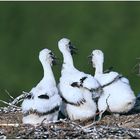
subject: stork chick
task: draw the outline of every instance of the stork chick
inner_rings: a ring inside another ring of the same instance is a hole
[[[63,99],[63,103],[65,103],[66,111],[66,112],[68,116],[71,120],[81,120],[83,121],[87,119],[93,118],[96,114],[96,110],[97,108],[95,103],[92,99],[92,92],[88,89],[96,89],[98,86],[98,84],[94,78],[90,75],[80,71],[75,68],[73,62],[72,54],[74,54],[76,49],[72,44],[70,40],[66,38],[62,38],[58,43],[58,46],[60,51],[63,55],[63,63],[62,67],[60,80],[59,87],[60,92]]]
[[[37,85],[37,86],[31,89],[30,94],[24,100],[22,104],[23,119],[23,123],[26,124],[32,124],[34,125],[42,123],[42,120],[45,124],[46,123],[49,121],[53,121],[57,120],[58,116],[59,108],[61,103],[61,99],[58,93],[58,89],[57,89],[55,80],[54,75],[51,68],[54,63],[55,65],[55,60],[56,58],[52,52],[48,49],[43,49],[39,54],[39,59],[43,67],[44,73],[44,75],[42,79]]]
[[[103,69],[104,55],[102,51],[100,50],[93,50],[92,54],[91,55],[93,68],[95,68],[95,74],[94,76],[100,84],[102,89],[103,89],[103,93],[101,95],[98,101],[98,108],[100,112],[100,120],[102,115],[106,110],[107,110],[114,113],[125,113],[132,109],[134,106],[136,98],[132,89],[129,83],[129,80],[121,75],[117,72],[111,71],[108,73],[103,73]]]

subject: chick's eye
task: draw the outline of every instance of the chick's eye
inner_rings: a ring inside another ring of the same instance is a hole
[[[69,42],[69,45],[71,45],[71,42]]]

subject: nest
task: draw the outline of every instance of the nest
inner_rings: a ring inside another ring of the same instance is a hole
[[[21,139],[25,138],[32,139],[71,139],[75,138],[80,139],[93,139],[108,138],[115,139],[113,138],[120,139],[129,139],[131,138],[136,139],[136,138],[140,139],[140,113],[133,114],[127,115],[122,115],[117,117],[112,115],[108,115],[104,116],[100,122],[94,121],[94,122],[89,120],[88,122],[74,122],[67,119],[61,119],[57,121],[46,124],[43,123],[37,126],[27,125],[22,124],[22,114],[20,109],[12,106],[7,106],[9,107],[4,107],[0,109],[0,139],[4,138],[13,139]],[[88,124],[93,124],[91,125]]]
[[[106,115],[100,120],[102,121],[87,120],[86,122],[76,121],[75,122],[67,119],[60,119],[57,121],[53,122],[49,122],[45,125],[43,122],[39,125],[38,126],[28,125],[22,124],[22,114],[21,109],[22,108],[17,105],[30,93],[24,92],[19,96],[14,99],[10,94],[7,90],[6,92],[13,101],[9,103],[5,101],[1,100],[0,101],[9,106],[5,107],[1,107],[0,110],[0,139],[6,138],[9,139],[75,139],[73,138],[80,139],[99,139],[103,138],[120,139],[129,139],[131,138],[136,139],[140,139],[140,95],[137,96],[137,98],[136,103],[134,107],[129,113],[122,115],[118,116],[110,115]]]

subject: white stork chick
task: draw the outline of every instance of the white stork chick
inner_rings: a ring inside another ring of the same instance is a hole
[[[100,97],[98,101],[98,107],[100,114],[100,120],[102,115],[106,110],[107,110],[114,113],[125,113],[132,109],[134,106],[136,98],[132,89],[129,83],[129,80],[124,77],[116,72],[110,71],[112,72],[107,73],[103,73],[103,69],[104,55],[102,51],[100,50],[93,50],[92,55],[91,53],[93,69],[94,67],[95,69],[95,74],[94,76],[98,81],[103,89],[103,92]]]
[[[72,45],[69,39],[63,38],[58,42],[58,46],[60,51],[63,55],[63,62],[60,79],[59,88],[62,98],[66,105],[66,113],[71,120],[80,120],[85,121],[83,120],[89,119],[94,117],[96,113],[96,105],[94,101],[92,99],[92,92],[87,89],[95,89],[99,86],[95,79],[90,75],[80,71],[75,68],[73,63],[73,59],[71,54],[73,54],[75,49]],[[63,113],[65,111],[64,109]]]
[[[54,54],[48,49],[43,49],[39,54],[39,59],[43,67],[44,72],[44,76],[42,80],[38,83],[36,87],[32,88],[30,92],[31,94],[25,98],[22,104],[23,119],[23,123],[26,124],[31,124],[35,125],[40,124],[43,120],[43,123],[47,123],[49,121],[53,121],[57,120],[58,116],[59,109],[61,101],[61,99],[58,93],[54,76],[51,66],[55,63],[56,56],[55,58]]]

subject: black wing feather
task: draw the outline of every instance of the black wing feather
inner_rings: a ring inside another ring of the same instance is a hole
[[[44,95],[39,95],[38,98],[43,99],[49,99],[49,96],[46,94],[42,94]]]

